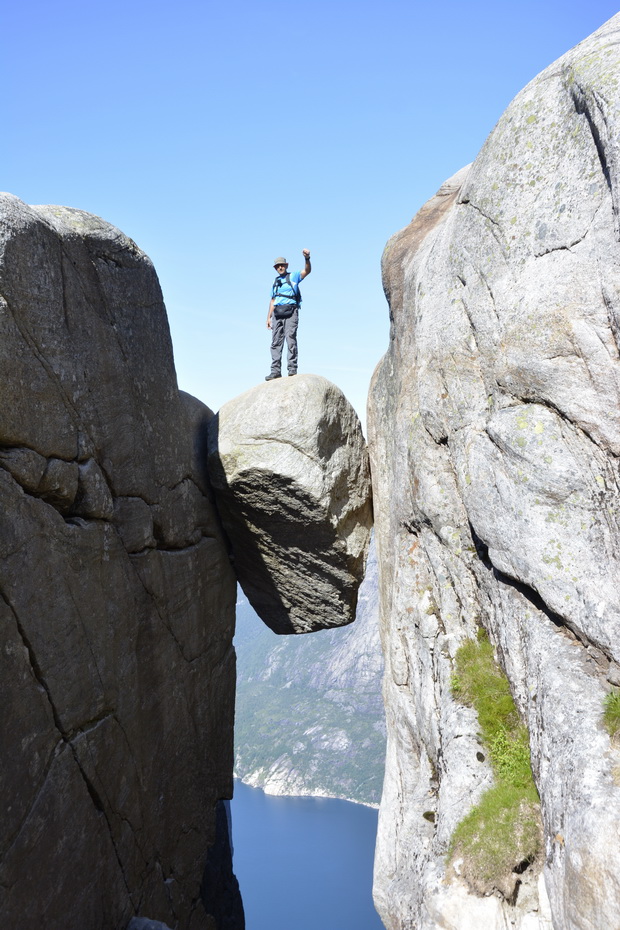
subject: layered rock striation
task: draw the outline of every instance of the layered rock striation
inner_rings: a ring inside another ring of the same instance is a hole
[[[388,753],[375,874],[375,900],[388,930],[419,930],[516,927],[580,930],[616,926],[620,910],[619,753],[601,723],[605,697],[619,678],[620,507],[618,457],[620,450],[620,108],[620,15],[528,84],[505,112],[473,165],[449,180],[406,229],[388,241],[383,260],[384,287],[390,304],[391,342],[371,384],[369,427],[385,656]],[[473,709],[457,702],[451,685],[457,648],[481,626],[488,632],[528,732],[535,783],[539,791],[544,842],[538,862],[514,862],[514,871],[480,897],[459,875],[459,863],[447,871],[446,854],[456,826],[494,780]]]
[[[123,930],[135,914],[188,930],[220,926],[243,926],[230,866],[225,821],[215,813],[219,799],[231,797],[235,662],[232,642],[236,585],[204,475],[202,446],[210,410],[177,390],[168,326],[157,277],[148,258],[117,229],[88,213],[60,207],[29,207],[11,195],[0,195],[0,528],[1,744],[0,791],[5,802],[0,831],[0,911],[5,927],[56,929],[81,926],[94,930]],[[203,884],[204,868],[219,879]]]
[[[317,375],[300,375],[266,383],[250,390],[224,405],[209,424],[209,473],[224,527],[231,543],[236,573],[246,596],[263,621],[278,634],[301,633],[344,625],[354,620],[358,589],[363,577],[372,523],[371,489],[367,448],[356,413],[338,388]]]

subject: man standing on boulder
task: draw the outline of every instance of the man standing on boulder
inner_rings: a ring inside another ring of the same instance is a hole
[[[310,253],[309,249],[302,249],[306,267],[301,271],[288,274],[288,264],[285,258],[280,257],[275,260],[274,265],[277,275],[273,285],[267,320],[267,328],[272,330],[271,356],[272,360],[271,373],[264,379],[268,381],[281,377],[281,363],[284,339],[287,341],[287,364],[289,376],[297,374],[297,338],[298,316],[301,299],[299,284],[311,271]]]

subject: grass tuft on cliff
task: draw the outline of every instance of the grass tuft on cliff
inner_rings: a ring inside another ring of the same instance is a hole
[[[456,655],[452,691],[456,700],[475,709],[479,719],[481,739],[489,755],[496,781],[454,831],[449,851],[449,861],[453,864],[462,859],[459,873],[478,893],[487,894],[496,888],[509,898],[514,890],[514,873],[521,871],[538,856],[541,846],[541,833],[539,800],[532,774],[527,730],[522,724],[511,694],[507,678],[496,663],[492,646],[485,632],[481,630],[476,640],[469,640],[460,647]]]
[[[614,687],[604,700],[604,707],[603,722],[610,736],[615,739],[620,733],[620,689]]]

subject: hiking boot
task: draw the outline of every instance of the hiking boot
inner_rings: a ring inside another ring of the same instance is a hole
[[[289,377],[293,376],[297,374],[297,371],[291,371],[287,373]]]
[[[265,381],[270,381],[281,377],[281,374],[277,373],[270,373],[269,375],[265,377]]]

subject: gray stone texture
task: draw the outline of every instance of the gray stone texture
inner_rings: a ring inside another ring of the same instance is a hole
[[[141,917],[134,917],[129,923],[126,930],[172,930],[169,926],[159,921],[156,921]]]
[[[620,909],[619,778],[620,754],[602,726],[603,702],[620,662],[620,511],[618,467],[620,448],[620,15],[528,84],[507,109],[473,165],[452,178],[386,246],[382,267],[392,322],[389,350],[376,371],[371,388],[369,428],[386,668],[387,764],[376,859],[375,900],[388,930],[465,930],[469,927],[586,930],[617,926]],[[541,799],[545,854],[522,876],[513,876],[517,904],[509,903],[498,893],[480,899],[457,876],[446,876],[445,855],[453,829],[493,779],[479,742],[474,711],[453,701],[450,686],[456,649],[481,624],[487,628],[529,731],[534,775]],[[434,811],[434,824],[422,815]]]
[[[0,912],[4,926],[19,928],[122,930],[140,912],[180,930],[216,927],[200,903],[201,882],[209,848],[215,846],[217,800],[231,796],[235,670],[232,642],[236,585],[217,521],[196,464],[195,447],[211,413],[178,393],[166,316],[157,277],[148,258],[119,230],[91,215],[62,207],[31,207],[4,193],[0,198],[0,628],[1,647],[0,792],[4,802],[0,830]]]
[[[300,375],[264,383],[225,404],[209,424],[209,471],[223,523],[231,543],[237,577],[253,608],[275,633],[303,633],[346,624],[354,620],[358,588],[362,580],[372,521],[371,490],[367,449],[358,418],[341,391],[326,379],[313,375]]]

